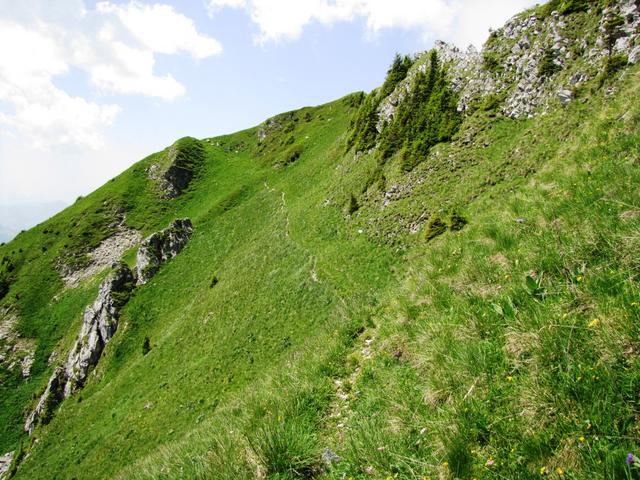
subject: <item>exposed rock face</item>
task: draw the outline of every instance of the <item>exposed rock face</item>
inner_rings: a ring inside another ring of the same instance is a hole
[[[202,142],[192,137],[184,137],[173,144],[159,162],[150,166],[148,170],[149,177],[153,180],[157,182],[165,198],[174,198],[180,195],[190,184],[204,160],[205,156],[205,149]]]
[[[63,367],[57,367],[54,371],[48,382],[44,392],[40,398],[35,408],[28,417],[24,427],[24,431],[31,434],[38,423],[47,424],[51,418],[53,409],[64,399],[64,391],[65,375]]]
[[[125,264],[120,263],[115,266],[115,270],[103,281],[100,287],[98,296],[92,305],[87,307],[83,319],[83,324],[77,341],[69,354],[66,364],[55,369],[36,407],[29,416],[25,424],[24,430],[30,434],[38,423],[47,423],[54,408],[64,399],[83,386],[85,382],[90,369],[96,366],[105,347],[117,330],[120,310],[127,300],[135,284],[135,280],[131,271]]]
[[[4,479],[4,474],[9,470],[13,458],[14,452],[10,452],[0,456],[0,479]]]
[[[131,271],[125,264],[119,263],[113,273],[109,275],[101,285],[98,296],[93,304],[86,309],[83,320],[83,324],[77,341],[69,355],[65,368],[66,383],[64,389],[65,398],[76,390],[84,385],[90,368],[97,364],[105,346],[117,331],[120,308],[126,303],[135,284],[135,280]]]
[[[257,133],[259,140],[262,141],[266,139],[271,133],[281,128],[282,124],[275,118],[271,118],[264,122],[260,127]]]
[[[114,235],[106,239],[95,249],[88,253],[90,261],[89,265],[79,270],[64,272],[63,280],[66,287],[71,288],[77,286],[79,282],[85,279],[90,278],[119,260],[126,251],[138,244],[142,240],[139,231],[123,228]]]
[[[439,61],[446,65],[453,90],[459,94],[458,111],[465,111],[489,95],[499,96],[502,102],[501,113],[512,118],[526,118],[544,112],[551,102],[559,101],[565,106],[574,99],[573,89],[602,72],[609,55],[626,55],[631,63],[640,62],[640,2],[633,0],[616,0],[602,11],[597,30],[580,30],[571,18],[553,12],[545,18],[540,18],[535,14],[515,16],[500,29],[494,31],[480,53],[470,46],[465,52],[445,42],[436,42]],[[377,127],[380,132],[392,119],[397,106],[411,90],[415,73],[429,68],[428,52],[417,57],[414,67],[407,76],[386,99],[382,100],[378,111],[379,121]],[[551,59],[554,66],[551,75],[540,71],[545,59]],[[596,15],[595,10],[591,10],[587,15]]]
[[[137,285],[145,284],[152,277],[156,274],[161,264],[174,257],[186,246],[193,232],[193,227],[192,222],[188,219],[177,219],[167,228],[153,234],[144,240],[138,252],[136,260]]]
[[[144,284],[157,272],[161,264],[178,254],[188,242],[193,232],[192,222],[188,219],[177,219],[167,228],[145,239],[138,253],[136,265],[137,279],[125,263],[114,264],[114,271],[101,283],[98,295],[94,303],[86,308],[80,333],[76,342],[69,354],[65,365],[55,369],[38,403],[27,419],[23,430],[31,434],[38,423],[48,424],[54,408],[65,399],[84,386],[91,369],[97,365],[106,345],[117,331],[121,309],[127,302],[136,284]],[[22,364],[23,371],[27,367],[24,360]]]

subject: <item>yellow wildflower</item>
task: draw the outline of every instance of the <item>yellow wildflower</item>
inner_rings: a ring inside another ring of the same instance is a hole
[[[556,469],[556,473],[560,476],[564,476],[564,472],[565,473],[563,469],[559,467]]]
[[[600,320],[596,318],[596,319],[591,320],[588,324],[589,329],[590,328],[594,328],[600,325]]]
[[[584,443],[586,439],[585,438],[584,436],[580,436],[579,438],[579,442],[582,443]]]
[[[507,376],[507,380],[510,382],[514,381],[513,380],[513,376]]]
[[[541,467],[539,471],[540,473],[540,475],[546,475],[547,473],[547,468],[543,466],[544,467]]]

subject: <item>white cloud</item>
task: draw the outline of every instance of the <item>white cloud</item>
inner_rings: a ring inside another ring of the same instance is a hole
[[[101,2],[97,4],[98,13],[107,14],[114,13],[122,24],[148,51],[166,54],[174,54],[179,51],[189,52],[195,58],[200,59],[222,53],[222,47],[217,40],[199,34],[192,20],[174,11],[173,7],[159,4],[149,5],[134,3],[122,6],[106,2]]]
[[[227,7],[235,8],[244,7],[246,4],[246,0],[209,0],[207,4],[209,15],[212,16],[216,12],[221,9]]]
[[[98,105],[77,97],[73,97],[53,85],[52,78],[67,71],[68,65],[64,59],[64,52],[54,40],[45,34],[28,29],[20,25],[0,21],[0,45],[19,45],[20,48],[0,48],[0,99],[13,106],[13,113],[0,113],[0,125],[13,128],[17,132],[26,136],[34,147],[48,147],[54,144],[85,146],[96,148],[102,144],[98,129],[112,123],[120,109],[114,105]]]
[[[361,18],[365,20],[369,34],[374,34],[384,29],[392,28],[415,29],[421,31],[424,37],[429,39],[440,38],[462,44],[474,43],[478,47],[485,40],[490,26],[497,27],[511,16],[524,8],[535,4],[536,0],[489,0],[480,2],[476,0],[209,0],[210,11],[214,12],[225,7],[244,8],[261,31],[255,40],[259,43],[296,39],[300,36],[305,26],[314,21],[329,24]]]
[[[196,59],[203,59],[221,53],[222,48],[218,41],[199,33],[191,19],[175,11],[173,7],[161,4],[147,5],[132,1],[127,4],[117,4],[106,1],[98,3],[94,10],[87,10],[82,0],[22,0],[18,2],[0,2],[0,69],[0,134],[24,137],[25,143],[42,148],[61,145],[97,148],[102,146],[101,130],[113,123],[121,108],[114,104],[100,104],[72,94],[56,86],[55,78],[74,69],[86,73],[92,85],[103,94],[137,94],[171,100],[185,95],[186,88],[170,74],[158,75],[154,72],[156,54],[173,55],[183,51]]]

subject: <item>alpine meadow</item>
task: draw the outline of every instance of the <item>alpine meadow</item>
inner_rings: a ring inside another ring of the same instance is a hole
[[[385,83],[370,93],[354,92],[327,104],[283,113],[239,133],[211,138],[184,138],[144,159],[53,217],[0,246],[0,446],[6,479],[326,479],[330,480],[521,479],[640,479],[640,3],[636,0],[553,0],[515,16],[492,34],[480,52],[440,42],[430,51],[392,58]]]

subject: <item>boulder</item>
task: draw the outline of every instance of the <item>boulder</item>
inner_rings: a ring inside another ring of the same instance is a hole
[[[143,241],[137,255],[136,262],[137,284],[140,285],[147,283],[157,272],[162,264],[175,256],[186,246],[193,232],[193,226],[191,220],[187,219],[177,219],[167,228],[151,235]]]
[[[573,93],[571,90],[563,89],[558,92],[558,96],[562,105],[568,105],[573,99]]]

